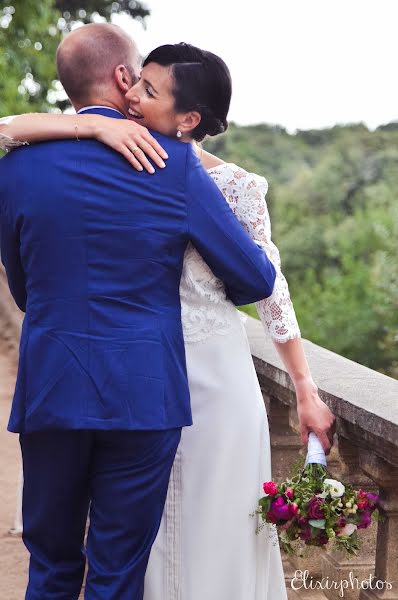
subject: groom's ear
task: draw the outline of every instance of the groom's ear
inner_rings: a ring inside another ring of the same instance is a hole
[[[132,87],[133,83],[133,77],[128,69],[125,65],[121,64],[116,67],[114,71],[114,75],[115,81],[122,93],[126,94],[128,90]]]
[[[178,128],[182,133],[188,133],[194,130],[199,124],[201,120],[201,116],[199,112],[193,111],[189,111],[191,112],[181,114],[180,116]]]

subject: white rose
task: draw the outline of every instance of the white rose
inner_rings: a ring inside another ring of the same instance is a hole
[[[340,482],[336,480],[326,478],[323,483],[323,485],[324,491],[330,493],[330,494],[333,498],[342,497],[345,491],[345,486]]]

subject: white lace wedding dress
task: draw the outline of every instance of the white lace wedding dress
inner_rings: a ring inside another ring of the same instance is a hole
[[[180,289],[184,334],[194,425],[184,429],[172,472],[162,523],[152,551],[146,576],[144,600],[287,600],[279,546],[267,528],[256,535],[257,519],[251,516],[262,493],[262,483],[271,479],[270,444],[267,417],[241,314],[227,298],[222,282],[216,278],[193,246],[189,246],[186,252]],[[276,284],[272,297],[257,303],[257,309],[267,331],[280,343],[300,335],[286,281],[280,269],[279,251],[271,241],[270,222],[265,197],[267,186],[265,179],[249,173],[233,164],[224,164],[208,170],[236,215],[256,242],[264,248],[278,270]]]

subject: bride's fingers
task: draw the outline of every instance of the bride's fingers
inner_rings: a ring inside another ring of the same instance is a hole
[[[148,173],[153,174],[155,170],[151,163],[150,163],[143,150],[137,145],[128,141],[126,144],[131,153],[134,157]]]
[[[307,445],[308,443],[309,430],[307,429],[303,429],[301,432],[301,440],[304,445]]]
[[[136,142],[139,147],[147,157],[153,161],[158,167],[163,168],[166,166],[163,160],[159,155],[157,150],[151,146],[149,142],[148,142],[143,138]]]
[[[115,149],[126,158],[131,165],[138,171],[143,171],[143,167],[139,161],[137,160],[135,156],[127,146],[123,145],[119,146],[121,147],[116,147]]]
[[[168,154],[151,134],[147,130],[142,133],[142,137],[144,140],[154,152],[155,154],[153,157],[147,152],[148,156],[150,156],[158,166],[162,167],[162,165],[156,161],[155,155],[158,159],[159,155],[162,159],[168,159]]]
[[[150,156],[158,166],[163,167],[158,161],[160,159],[168,159],[168,154],[159,143],[151,134],[146,127],[128,119],[127,126],[125,121],[123,124],[124,131],[127,131],[130,141],[135,145],[142,147],[142,141],[146,142],[149,146],[155,152],[154,156]],[[143,148],[144,152],[149,155],[147,151]]]
[[[331,447],[331,442],[329,439],[328,435],[324,432],[319,432],[318,431],[317,436],[322,445],[325,452],[325,454],[329,454]]]
[[[335,427],[334,429],[332,428],[328,433],[328,437],[330,441],[331,446],[333,446],[334,441]]]

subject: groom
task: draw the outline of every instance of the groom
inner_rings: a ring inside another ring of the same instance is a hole
[[[254,302],[271,294],[276,274],[272,265],[239,224],[218,189],[201,166],[190,145],[156,135],[169,156],[167,168],[152,175],[136,172],[122,156],[93,140],[54,141],[17,149],[0,161],[0,199],[1,255],[15,301],[26,314],[22,332],[18,377],[8,430],[20,433],[24,472],[23,516],[24,541],[31,555],[27,600],[78,599],[85,567],[83,545],[87,514],[90,506],[90,525],[87,543],[88,570],[86,600],[140,600],[143,596],[143,581],[149,553],[160,523],[170,471],[183,427],[192,424],[180,313],[179,286],[186,244],[191,240],[213,270],[225,283],[230,297],[237,305]],[[61,79],[76,108],[121,120],[127,111],[125,93],[138,76],[140,58],[132,40],[114,25],[94,24],[80,28],[65,38],[57,54]]]

